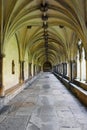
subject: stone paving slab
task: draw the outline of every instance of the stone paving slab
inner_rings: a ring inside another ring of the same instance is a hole
[[[28,117],[27,116],[23,116],[21,117],[7,117],[0,125],[0,130],[24,130],[26,126],[28,121]]]
[[[35,80],[32,84],[28,86],[8,103],[0,112],[0,130],[50,130],[87,130],[87,108],[82,105],[66,88],[63,84],[60,83],[60,82],[53,74],[49,73],[42,73],[42,75]]]
[[[81,128],[60,128],[60,130],[81,130]]]

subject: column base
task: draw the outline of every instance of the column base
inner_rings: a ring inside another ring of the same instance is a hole
[[[21,83],[24,83],[24,81],[25,80],[21,79],[20,78],[19,83],[23,84]]]

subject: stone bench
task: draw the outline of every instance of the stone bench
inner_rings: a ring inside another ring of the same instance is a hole
[[[58,78],[69,90],[73,92],[76,97],[86,106],[87,106],[87,93],[86,89],[82,88],[79,86],[71,82],[68,82],[70,81],[66,79],[61,77],[61,76],[56,73],[53,74],[58,77]],[[87,87],[87,86],[86,85],[86,87]]]

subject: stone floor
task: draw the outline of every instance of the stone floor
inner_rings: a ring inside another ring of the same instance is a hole
[[[42,75],[32,84],[26,88],[19,94],[8,103],[0,112],[0,130],[50,130],[87,130],[87,109],[63,86],[53,74],[49,73],[42,73]]]

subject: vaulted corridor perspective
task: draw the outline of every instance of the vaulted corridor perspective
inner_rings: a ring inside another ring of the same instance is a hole
[[[85,107],[80,103],[78,99],[73,96],[66,88],[52,73],[48,72],[43,72],[45,73],[41,73],[33,83],[26,86],[26,88],[22,91],[9,102],[0,112],[0,130],[50,130],[87,130],[87,111]]]

